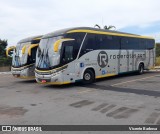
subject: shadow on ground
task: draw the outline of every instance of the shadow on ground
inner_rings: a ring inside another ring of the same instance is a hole
[[[26,84],[31,83],[36,83],[36,80],[20,80],[18,81],[17,79],[16,83]]]

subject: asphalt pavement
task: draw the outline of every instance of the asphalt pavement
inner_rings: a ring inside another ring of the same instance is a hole
[[[56,125],[160,125],[160,71],[148,71],[142,75],[130,74],[101,79],[98,79],[95,83],[88,85],[83,85],[80,83],[61,86],[46,85],[42,85],[35,82],[35,80],[23,80],[14,78],[10,73],[0,73],[0,125],[5,125],[3,124],[12,125]],[[56,132],[59,134],[63,133],[66,134],[75,132]],[[82,132],[87,134],[92,132]],[[116,132],[111,132],[109,133],[113,134]],[[100,133],[106,133],[105,131]]]

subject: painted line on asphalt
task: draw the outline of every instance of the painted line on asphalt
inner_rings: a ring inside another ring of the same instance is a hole
[[[133,82],[141,80],[143,80],[151,78],[158,76],[160,75],[153,75],[155,76],[143,77],[145,78],[136,79],[128,81],[117,83],[110,86],[115,86],[124,84]]]
[[[90,92],[94,90],[89,90],[88,88],[88,90],[77,92],[80,94]]]

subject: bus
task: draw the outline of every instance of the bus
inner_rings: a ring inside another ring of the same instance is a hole
[[[40,40],[42,36],[40,34],[39,36],[35,36],[23,39],[18,42],[16,46],[12,46],[8,48],[7,47],[6,54],[8,56],[10,56],[10,53],[12,53],[12,62],[11,71],[13,76],[17,78],[26,79],[35,79],[35,72],[34,74],[35,66],[36,54],[37,48],[39,44]]]
[[[76,82],[81,81],[86,84],[91,83],[95,81],[95,79],[112,76],[129,72],[137,72],[141,74],[146,70],[153,68],[155,63],[155,41],[153,38],[144,36],[126,33],[115,31],[84,27],[79,27],[75,28],[72,28],[60,30],[55,32],[44,35],[41,40],[39,46],[37,50],[35,74],[37,83],[52,84],[67,84]]]

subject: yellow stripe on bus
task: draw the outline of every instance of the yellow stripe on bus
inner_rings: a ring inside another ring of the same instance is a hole
[[[73,30],[66,32],[68,33],[72,33],[81,32],[90,33],[99,34],[112,35],[123,36],[127,37],[125,36],[130,37],[142,38],[153,39],[155,38],[144,36],[133,35],[127,34],[123,33],[125,34],[121,33],[107,32],[103,31],[105,32],[101,31],[87,30],[83,29],[85,30],[81,29],[83,30]]]
[[[37,82],[40,84],[46,84],[57,85],[61,85],[70,84],[72,82],[67,81],[65,82],[45,82],[47,83]]]
[[[97,79],[100,78],[108,77],[117,75],[115,74],[105,74],[107,75],[96,76]]]
[[[65,65],[64,65],[60,67],[53,69],[44,71],[36,69],[35,70],[35,71],[40,72],[45,72],[43,73],[48,72],[50,72],[57,69],[64,68],[62,67],[69,65],[67,64]]]
[[[11,68],[14,70],[21,70],[30,66],[34,65],[35,63],[27,65],[17,68],[13,67]]]

